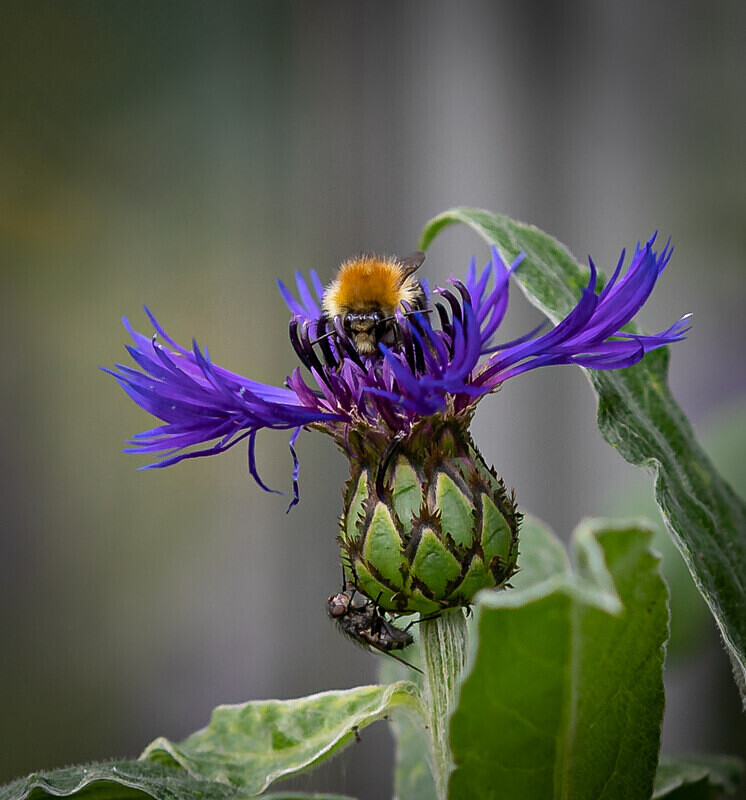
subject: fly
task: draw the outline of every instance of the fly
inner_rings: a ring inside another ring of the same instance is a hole
[[[365,649],[373,649],[385,654],[421,673],[420,669],[391,652],[403,649],[413,643],[413,638],[408,629],[401,629],[388,620],[377,604],[357,591],[353,582],[346,582],[342,591],[328,598],[327,609],[330,618],[335,621],[340,632]]]

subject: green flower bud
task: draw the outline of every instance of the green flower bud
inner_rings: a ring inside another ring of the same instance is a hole
[[[433,416],[415,427],[407,437],[393,443],[363,438],[350,442],[351,476],[345,487],[340,540],[343,558],[356,577],[358,589],[389,612],[430,614],[447,608],[468,605],[476,592],[483,588],[503,586],[517,569],[519,515],[513,493],[508,493],[502,480],[487,466],[468,433],[468,416]]]

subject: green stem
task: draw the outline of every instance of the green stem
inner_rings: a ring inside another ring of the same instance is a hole
[[[464,666],[468,639],[466,620],[462,608],[457,608],[443,613],[435,619],[423,621],[420,627],[420,644],[424,677],[424,704],[430,730],[432,764],[438,800],[447,800],[448,779],[453,767],[449,743],[449,725],[450,715],[455,705],[458,679]]]

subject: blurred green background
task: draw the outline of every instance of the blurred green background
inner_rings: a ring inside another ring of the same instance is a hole
[[[0,531],[0,782],[36,769],[111,756],[135,756],[154,736],[182,737],[205,723],[214,704],[257,698],[287,697],[374,681],[376,659],[349,646],[325,617],[324,600],[340,583],[335,531],[346,462],[323,436],[301,436],[301,505],[286,516],[287,499],[263,493],[248,476],[245,449],[161,471],[137,472],[142,459],[121,454],[122,441],[151,422],[97,366],[126,360],[122,314],[150,333],[141,305],[148,303],[171,334],[187,344],[194,335],[221,366],[279,384],[294,364],[276,280],[315,267],[326,281],[340,260],[362,250],[409,253],[425,220],[456,203],[481,206],[538,224],[608,272],[622,250],[657,229],[674,239],[676,254],[640,321],[658,331],[687,311],[696,315],[690,340],[673,348],[671,379],[676,396],[738,489],[744,491],[743,437],[746,175],[745,6],[738,2],[349,2],[101,2],[3,2],[0,29],[0,215],[2,379],[2,527]],[[593,396],[580,370],[560,369],[525,375],[482,404],[473,431],[486,456],[517,491],[520,503],[564,535],[586,514],[635,513],[651,501],[647,477],[625,464],[595,431]],[[677,645],[669,660],[665,749],[744,752],[744,725],[728,665],[711,622],[682,582]],[[390,797],[391,744],[384,724],[365,732],[362,744],[296,785],[349,792],[363,799]],[[485,247],[468,231],[450,230],[433,244],[423,271],[433,284],[464,271],[472,253],[486,258]],[[284,434],[265,434],[258,442],[260,472],[269,486],[289,489],[291,463]],[[515,291],[504,338],[526,331],[538,318]]]

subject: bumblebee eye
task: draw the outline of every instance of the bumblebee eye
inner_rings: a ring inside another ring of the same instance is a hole
[[[342,324],[346,331],[349,331],[354,323],[360,318],[360,315],[352,312],[347,312],[342,319]]]

